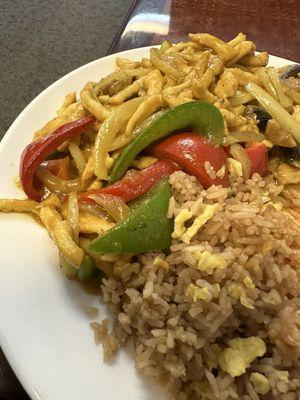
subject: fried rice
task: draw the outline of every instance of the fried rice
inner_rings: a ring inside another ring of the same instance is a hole
[[[194,177],[177,170],[170,178],[173,194],[170,204],[169,217],[175,216],[175,230],[183,210],[188,211],[188,219],[180,223],[179,232],[168,253],[156,252],[133,256],[114,256],[115,273],[113,277],[103,279],[101,288],[103,299],[115,316],[113,330],[109,330],[108,320],[92,323],[96,340],[102,342],[105,360],[110,358],[131,338],[134,342],[136,367],[141,373],[152,377],[164,387],[170,399],[183,400],[188,399],[227,400],[231,399],[252,400],[266,399],[295,400],[300,398],[299,360],[300,350],[300,222],[285,209],[279,196],[283,188],[275,182],[271,175],[263,178],[256,174],[245,182],[240,178],[233,178],[229,188],[214,187],[204,190]],[[189,240],[185,234],[205,208],[215,204],[219,205],[213,216],[199,228],[198,232]],[[264,350],[256,352],[256,347],[263,344]]]

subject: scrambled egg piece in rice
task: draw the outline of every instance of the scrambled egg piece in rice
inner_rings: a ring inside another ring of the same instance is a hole
[[[175,217],[174,224],[174,230],[172,234],[172,236],[174,239],[181,238],[181,236],[185,233],[186,229],[184,223],[192,217],[192,212],[187,209],[182,209],[179,214]]]
[[[243,282],[247,288],[251,289],[255,289],[255,284],[254,284],[252,279],[248,276],[246,276],[243,280]]]
[[[243,170],[241,162],[238,161],[234,159],[229,157],[227,160],[228,164],[228,168],[230,175],[237,177],[242,177],[243,175]]]
[[[189,244],[192,238],[196,235],[200,228],[208,222],[215,214],[219,208],[219,204],[207,204],[204,209],[201,215],[200,215],[195,219],[193,223],[186,231],[182,236],[181,239],[184,243]]]
[[[263,395],[268,393],[270,389],[270,386],[269,381],[263,374],[255,372],[254,372],[250,374],[250,381],[254,386],[256,393],[261,394]]]
[[[228,263],[223,258],[218,255],[213,254],[206,250],[202,252],[198,251],[194,253],[195,256],[198,262],[195,268],[203,272],[207,272],[208,274],[212,274],[214,270],[218,268],[223,269],[227,267]]]
[[[249,309],[254,309],[254,307],[250,300],[247,296],[245,289],[240,285],[234,282],[228,288],[228,293],[229,295],[237,300],[239,300],[243,306]]]
[[[208,302],[212,300],[212,298],[216,298],[219,296],[220,290],[220,285],[216,283],[216,284],[211,285],[211,290],[207,287],[199,287],[199,286],[192,283],[187,286],[187,288],[185,294],[189,296],[193,299],[194,302],[197,302],[199,300],[203,300],[207,302]]]
[[[215,214],[218,210],[220,206],[219,204],[205,204],[201,214],[196,218],[194,220],[191,226],[187,228],[185,227],[185,223],[191,218],[193,217],[193,213],[186,208],[182,209],[179,213],[175,218],[174,223],[174,229],[172,234],[172,238],[181,240],[184,243],[189,244],[192,238],[196,235],[200,228],[208,222]]]
[[[160,257],[158,255],[154,260],[153,264],[155,265],[153,266],[156,266],[160,268],[162,268],[166,271],[169,271],[170,267],[169,263]]]
[[[228,373],[230,376],[235,377],[242,375],[250,365],[257,357],[261,357],[265,354],[266,350],[266,346],[264,342],[261,338],[257,337],[251,337],[247,338],[236,338],[232,339],[228,342],[230,347],[224,349],[218,358],[219,365],[223,371]]]
[[[186,290],[186,295],[188,295],[192,298],[194,302],[197,302],[199,300],[209,301],[212,299],[212,295],[208,288],[207,287],[201,288],[196,285],[191,283],[192,284],[189,284]]]

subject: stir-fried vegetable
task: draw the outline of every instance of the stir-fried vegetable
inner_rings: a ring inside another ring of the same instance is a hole
[[[78,243],[79,235],[79,209],[77,193],[73,192],[69,194],[68,203],[67,218],[70,228],[71,226],[73,239],[76,243]]]
[[[268,74],[266,69],[262,69],[258,71],[257,74],[261,79],[265,89],[276,101],[278,101],[278,97],[274,86],[273,85],[269,75]]]
[[[247,103],[252,100],[253,100],[253,96],[250,94],[246,92],[244,92],[238,89],[235,94],[235,95],[229,98],[230,104],[233,107],[241,105]]]
[[[35,187],[34,182],[35,173],[40,164],[55,150],[65,141],[74,137],[83,132],[95,122],[95,118],[91,116],[81,118],[76,121],[63,125],[47,136],[39,140],[30,143],[24,150],[21,157],[20,168],[20,180],[23,188],[28,197],[35,200],[40,201],[43,195],[41,191]]]
[[[38,134],[45,137],[28,145],[22,153],[20,169],[20,180],[25,192],[37,204],[23,206],[22,210],[35,212],[56,242],[61,254],[61,266],[64,273],[71,278],[88,281],[97,275],[97,267],[103,262],[101,253],[140,253],[169,248],[174,221],[166,217],[171,194],[168,178],[173,172],[180,169],[196,177],[205,190],[213,185],[229,186],[228,167],[231,177],[248,180],[255,172],[263,176],[270,170],[282,185],[299,185],[300,113],[299,70],[298,64],[280,74],[280,70],[267,66],[267,54],[257,56],[253,54],[255,46],[242,35],[227,44],[207,34],[191,35],[191,42],[173,45],[166,40],[161,46],[150,50],[150,60],[132,61],[118,58],[119,69],[97,83],[91,82],[84,87],[77,102],[75,91],[68,95],[56,118],[48,123]],[[278,158],[276,164],[268,161],[268,150]],[[56,197],[54,202],[44,194]],[[76,138],[81,132],[87,135]],[[94,240],[96,232],[100,236]]]
[[[130,134],[122,135],[118,136],[114,141],[111,147],[111,150],[113,150],[121,148],[129,143],[136,137],[147,127],[152,123],[157,120],[164,114],[167,112],[167,109],[163,109],[153,114],[147,118],[140,124],[135,127]]]
[[[297,77],[300,72],[300,64],[292,64],[283,68],[283,70],[280,75],[280,80],[284,81],[285,80],[292,77]]]
[[[59,178],[53,174],[46,168],[41,167],[37,169],[36,174],[35,174],[38,178],[50,191],[62,194],[67,194],[75,191],[78,192],[83,190],[82,181],[80,178],[76,178],[68,180],[66,180]],[[24,186],[23,187],[26,193]],[[42,197],[42,191],[41,194]]]
[[[299,144],[300,142],[300,124],[275,100],[264,90],[255,84],[253,83],[248,83],[245,87],[246,90],[255,97],[260,104],[264,107],[279,124],[279,125],[294,137]]]
[[[227,156],[223,148],[212,145],[208,140],[196,133],[181,133],[172,136],[151,147],[150,151],[155,157],[169,159],[175,161],[183,170],[190,174],[195,176],[202,185],[207,188],[214,184],[219,185],[228,186],[228,179],[226,167]],[[209,175],[206,165],[213,169]]]
[[[100,271],[99,270],[94,264],[92,260],[89,256],[85,256],[79,268],[79,269],[74,268],[61,254],[60,259],[60,263],[61,269],[63,273],[67,278],[72,279],[78,279],[83,282],[87,282],[91,281],[98,275]]]
[[[142,98],[136,98],[122,104],[109,115],[101,126],[99,130],[95,141],[94,154],[94,172],[96,176],[100,179],[107,179],[108,175],[107,174],[106,158],[116,136],[123,126],[130,118],[131,116],[136,110],[143,100]]]
[[[105,93],[113,87],[115,90],[115,84],[119,85],[121,80],[123,83],[125,78],[129,78],[140,77],[150,72],[150,69],[146,68],[138,68],[134,69],[129,69],[117,70],[107,76],[99,81],[95,87],[94,90],[95,94],[97,95]],[[109,94],[112,95],[112,93]]]
[[[247,155],[251,162],[251,176],[253,173],[257,173],[263,176],[267,173],[268,169],[268,156],[267,147],[262,143],[252,143],[250,146],[245,149]]]
[[[271,141],[274,145],[282,146],[288,148],[294,148],[298,145],[293,137],[293,136],[281,127],[276,120],[272,119],[270,119],[267,123],[265,131],[265,135],[266,139]]]
[[[139,199],[137,204],[133,206],[132,210],[127,219],[118,224],[113,228],[103,235],[94,240],[90,245],[89,250],[94,252],[113,253],[140,253],[169,248],[171,243],[171,236],[173,229],[173,220],[167,218],[167,212],[171,195],[171,191],[170,186],[167,180],[161,180],[151,191],[147,193],[143,199]]]
[[[78,271],[78,277],[80,281],[87,282],[93,280],[99,273],[99,269],[96,267],[95,267],[94,263],[90,257],[86,255]]]
[[[41,166],[47,169],[54,175],[58,178],[63,180],[67,180],[71,179],[72,173],[72,166],[69,158],[67,157],[63,157],[65,158],[47,160],[42,163]]]
[[[254,132],[253,132],[232,131],[232,132],[226,136],[225,142],[224,140],[224,145],[228,145],[239,142],[240,143],[244,143],[262,141],[266,139],[264,135],[262,134],[258,134]]]
[[[230,146],[230,153],[234,159],[240,162],[242,166],[243,173],[243,177],[246,181],[251,175],[251,161],[247,154],[245,150],[240,144],[236,143],[235,143]]]
[[[280,184],[286,185],[289,184],[296,184],[300,183],[300,170],[297,168],[293,166],[289,165],[285,163],[281,163],[275,172],[275,174]]]
[[[173,66],[164,59],[161,58],[160,50],[153,47],[150,51],[150,59],[154,66],[161,70],[165,73],[170,75],[179,80],[182,76],[183,78],[183,73],[177,68]]]
[[[274,67],[270,67],[268,68],[267,69],[267,73],[275,90],[279,103],[285,108],[292,107],[293,103],[292,99],[287,96],[284,92],[283,88],[279,79],[278,73]]]
[[[92,194],[88,197],[95,201],[102,209],[106,211],[109,216],[116,222],[119,222],[123,220],[128,217],[130,210],[130,209],[122,199],[118,197],[106,194]]]
[[[158,181],[174,172],[177,168],[171,161],[161,160],[156,162],[152,165],[140,171],[134,170],[129,170],[122,180],[104,188],[91,190],[87,192],[80,193],[79,200],[82,203],[87,203],[94,204],[93,195],[108,195],[120,198],[125,202],[131,201],[142,195],[151,189]]]
[[[292,148],[288,148],[282,147],[281,150],[283,152],[286,162],[295,166],[300,169],[300,145],[297,146]]]
[[[71,142],[68,147],[69,151],[72,156],[75,163],[77,169],[80,174],[82,174],[86,166],[86,161],[83,154],[78,145],[72,142]]]
[[[270,114],[260,107],[253,105],[248,105],[246,108],[246,110],[245,115],[248,116],[252,114],[255,114],[257,121],[257,125],[259,129],[261,132],[265,132],[268,121],[272,118]]]
[[[195,101],[182,104],[167,112],[159,119],[144,129],[134,141],[126,147],[114,164],[111,172],[109,182],[113,183],[122,178],[135,156],[151,144],[156,141],[176,132],[190,129],[207,137],[213,144],[221,144],[224,137],[224,129],[223,118],[219,110],[214,106],[208,103],[200,101]]]

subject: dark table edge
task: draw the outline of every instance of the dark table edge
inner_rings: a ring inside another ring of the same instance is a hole
[[[139,1],[140,0],[133,0],[130,7],[127,12],[120,27],[117,32],[109,48],[108,47],[107,55],[113,54],[115,53],[114,48],[118,47],[117,46],[118,41],[119,42],[122,35],[127,25],[129,20],[132,15],[133,11],[136,7],[136,6]]]

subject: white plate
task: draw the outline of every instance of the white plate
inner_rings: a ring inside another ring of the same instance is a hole
[[[101,347],[95,345],[89,321],[84,312],[84,306],[92,305],[100,307],[101,317],[105,317],[105,307],[93,296],[87,294],[76,284],[65,279],[58,267],[58,254],[56,248],[44,229],[27,216],[18,214],[0,214],[0,339],[1,345],[11,365],[22,384],[32,399],[53,400],[119,400],[126,399],[137,400],[164,399],[162,390],[150,381],[140,376],[135,371],[131,350],[122,350],[113,362],[103,364]],[[65,94],[74,90],[79,91],[87,81],[96,81],[114,70],[114,61],[116,56],[138,59],[148,55],[148,47],[124,52],[94,61],[68,74],[49,87],[27,106],[15,121],[0,144],[0,197],[23,197],[14,184],[14,180],[18,173],[18,165],[21,152],[31,139],[34,131],[38,129],[48,120],[53,117]],[[271,55],[270,64],[278,67],[292,62]]]

